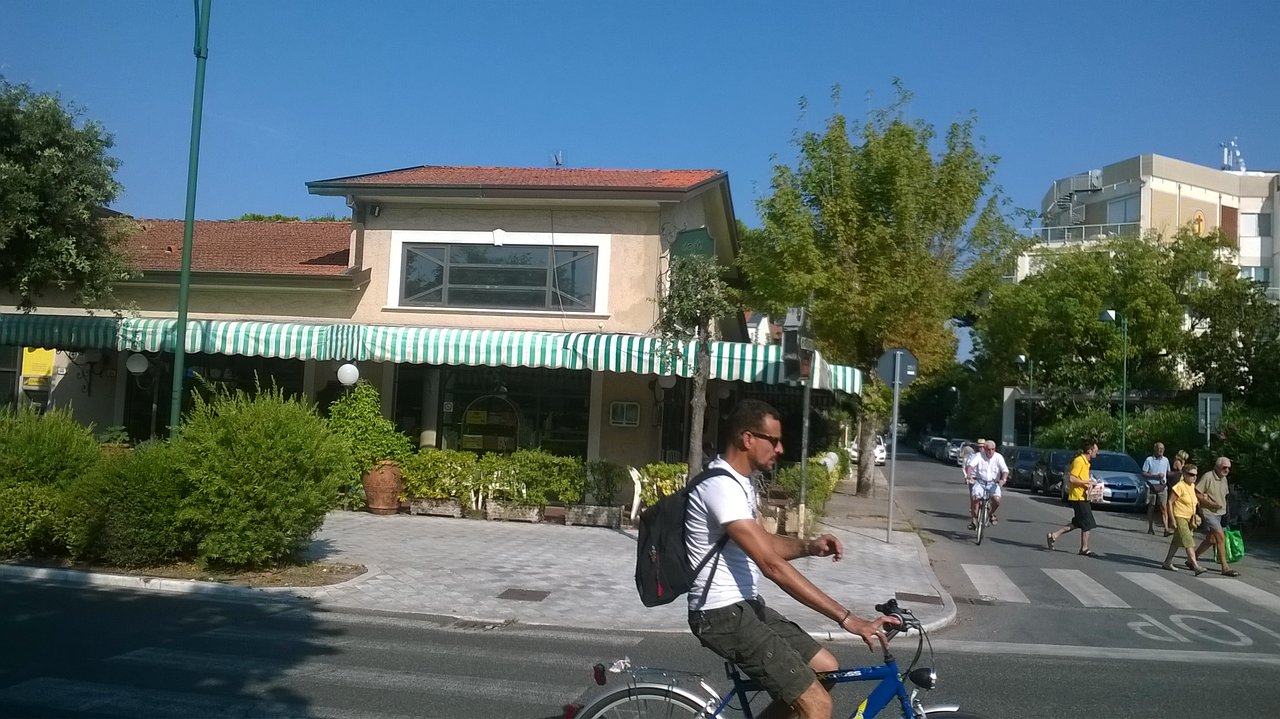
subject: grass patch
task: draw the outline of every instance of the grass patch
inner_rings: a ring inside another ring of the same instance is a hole
[[[15,564],[129,576],[139,576],[214,582],[231,585],[251,587],[310,587],[337,584],[363,574],[367,569],[362,565],[328,562],[311,562],[264,569],[240,571],[209,569],[202,569],[194,562],[183,562],[140,568],[125,568],[64,560],[39,562],[9,562]]]

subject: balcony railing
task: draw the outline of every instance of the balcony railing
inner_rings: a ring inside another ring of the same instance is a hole
[[[1124,223],[1043,227],[1035,230],[1038,234],[1041,244],[1062,244],[1104,240],[1122,236],[1134,236],[1141,233],[1141,224],[1136,222]]]

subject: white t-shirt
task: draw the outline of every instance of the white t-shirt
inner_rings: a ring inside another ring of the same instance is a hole
[[[988,483],[997,482],[1003,474],[1008,473],[1008,467],[1002,455],[995,451],[989,458],[980,452],[970,459],[970,465],[973,469],[972,475],[975,480]]]
[[[750,479],[739,474],[720,456],[708,464],[708,469],[724,469],[732,476],[714,476],[703,481],[690,492],[686,522],[686,538],[688,555],[691,566],[697,566],[725,533],[724,525],[733,521],[755,521],[757,497]],[[689,611],[717,608],[756,597],[761,572],[754,561],[733,541],[727,541],[719,556],[710,559],[696,577],[688,594]]]

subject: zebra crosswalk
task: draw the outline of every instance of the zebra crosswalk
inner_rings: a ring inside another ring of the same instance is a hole
[[[1186,572],[1175,575],[1160,570],[1134,571],[1095,567],[1090,570],[1028,567],[1008,567],[965,563],[960,566],[979,597],[1004,603],[1122,609],[1167,608],[1192,612],[1225,613],[1236,607],[1265,609],[1280,615],[1280,594],[1252,585],[1241,579],[1207,575],[1197,578]]]
[[[328,613],[297,622],[282,616],[268,623],[223,625],[203,628],[180,641],[130,647],[101,659],[91,673],[68,676],[40,675],[0,686],[0,716],[196,716],[217,719],[237,717],[295,717],[349,719],[398,719],[408,717],[548,716],[581,697],[590,684],[590,666],[595,661],[622,655],[643,640],[641,636],[550,632],[528,627],[446,627],[398,617]]]

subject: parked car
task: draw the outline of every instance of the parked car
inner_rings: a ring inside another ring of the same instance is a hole
[[[1141,469],[1135,459],[1124,453],[1101,450],[1091,463],[1090,471],[1092,476],[1102,481],[1104,486],[1102,501],[1092,503],[1096,506],[1113,506],[1136,511],[1145,511],[1149,489],[1146,481],[1141,475]],[[1064,482],[1059,492],[1065,503],[1067,495],[1067,488]]]
[[[949,440],[946,446],[944,455],[940,459],[949,463],[959,466],[961,462],[961,456],[962,450],[965,445],[976,447],[976,443],[972,440],[968,440],[959,438],[955,438]]]
[[[1035,468],[1045,450],[1031,447],[1014,447],[1005,455],[1010,474],[1008,482],[1009,487],[1028,488],[1034,492],[1039,491],[1036,485],[1034,473]]]
[[[925,449],[925,454],[935,459],[942,459],[942,452],[945,452],[948,442],[947,438],[941,437],[932,437],[929,441]]]
[[[887,444],[883,436],[877,436],[874,451],[874,461],[876,466],[882,466],[886,464],[888,455]]]
[[[1033,482],[1038,491],[1046,493],[1059,491],[1066,471],[1077,452],[1064,449],[1051,449],[1043,451],[1033,471]]]

